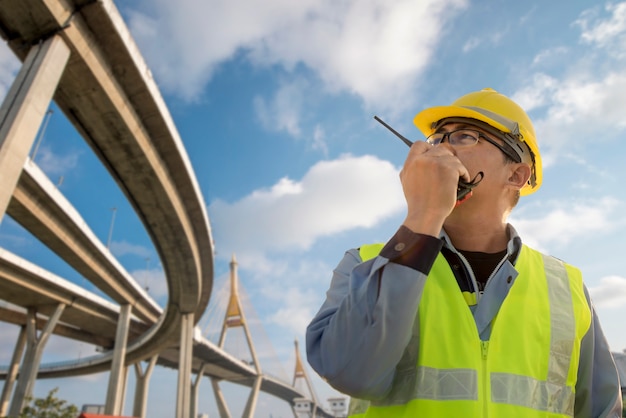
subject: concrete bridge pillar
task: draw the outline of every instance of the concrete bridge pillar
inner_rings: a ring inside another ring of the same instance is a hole
[[[218,406],[219,416],[222,418],[231,418],[231,415],[224,397],[220,387],[219,386],[219,380],[211,378],[211,382],[212,386],[216,400],[217,408]]]
[[[194,313],[181,314],[181,331],[179,353],[178,388],[177,397],[177,409],[176,418],[190,418],[190,410],[191,398],[190,394],[191,390],[191,382],[190,378],[192,370],[193,354],[194,318]]]
[[[146,418],[147,402],[147,398],[149,382],[150,377],[159,355],[151,357],[146,368],[145,372],[142,372],[141,362],[134,363],[136,380],[135,394],[133,408],[133,417],[142,418]]]
[[[20,176],[29,151],[32,145],[49,106],[70,55],[70,50],[59,35],[55,35],[31,48],[0,109],[0,165],[2,172],[0,179],[0,222],[5,213]]]
[[[114,348],[105,406],[105,414],[110,415],[121,415],[125,390],[125,361],[130,320],[131,308],[131,304],[125,304],[120,307],[120,313],[117,328]]]
[[[242,418],[253,418],[260,389],[262,381],[263,380],[262,375],[258,375],[255,380],[254,384],[251,389],[245,408],[242,415]]]
[[[20,370],[17,385],[9,411],[9,416],[19,416],[24,404],[26,398],[32,396],[32,392],[38,371],[44,348],[66,305],[64,304],[59,304],[41,332],[40,336],[37,338],[36,319],[37,314],[35,310],[31,308],[28,309],[27,316],[26,330],[27,338],[27,346],[23,361]]]
[[[203,363],[201,367],[196,376],[195,380],[192,385],[191,397],[190,410],[190,417],[193,418],[197,416],[198,406],[199,384],[204,374],[207,364]]]
[[[6,416],[8,411],[9,401],[18,372],[20,361],[24,352],[24,348],[26,343],[27,337],[26,325],[23,325],[20,330],[16,343],[7,375],[0,400],[0,416]]]

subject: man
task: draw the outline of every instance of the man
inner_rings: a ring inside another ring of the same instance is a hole
[[[348,251],[335,270],[324,304],[307,329],[307,351],[309,363],[334,388],[353,397],[350,404],[350,417],[621,417],[622,399],[617,371],[579,270],[569,264],[526,247],[507,218],[520,196],[532,193],[540,187],[542,178],[541,160],[531,120],[515,102],[490,88],[462,96],[450,106],[434,107],[420,112],[413,121],[428,140],[415,142],[411,147],[400,175],[407,206],[407,215],[397,232],[386,244],[367,245]],[[476,184],[468,199],[457,201],[457,184],[460,180]]]

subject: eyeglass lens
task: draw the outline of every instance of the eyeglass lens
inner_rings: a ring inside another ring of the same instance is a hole
[[[464,129],[449,132],[441,133],[437,133],[433,134],[427,138],[427,142],[433,145],[436,145],[440,143],[445,141],[447,136],[448,142],[452,145],[463,146],[476,144],[481,134],[477,131],[470,130]]]

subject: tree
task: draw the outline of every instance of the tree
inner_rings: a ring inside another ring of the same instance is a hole
[[[67,401],[59,399],[55,396],[59,389],[58,387],[51,390],[46,398],[28,398],[27,403],[32,401],[32,405],[28,405],[23,408],[19,418],[76,418],[78,415],[78,409],[75,405],[66,403]]]

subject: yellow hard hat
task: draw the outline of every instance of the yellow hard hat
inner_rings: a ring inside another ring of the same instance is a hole
[[[531,166],[531,176],[528,182],[520,191],[521,195],[527,195],[536,191],[542,183],[542,168],[541,159],[532,122],[524,110],[512,100],[489,87],[480,91],[470,93],[461,97],[448,106],[439,106],[426,109],[417,114],[414,119],[414,123],[421,132],[427,137],[434,133],[440,120],[451,118],[469,118],[484,122],[502,133],[502,138],[520,157],[521,161],[526,162]]]

